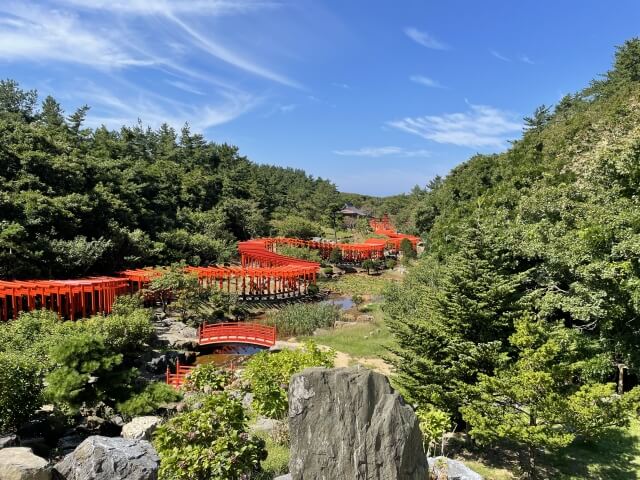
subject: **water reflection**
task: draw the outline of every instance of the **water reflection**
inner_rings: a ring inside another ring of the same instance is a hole
[[[203,347],[196,359],[196,364],[207,364],[212,363],[219,366],[226,366],[237,365],[246,357],[254,354],[266,349],[263,347],[244,344],[225,344],[223,345],[215,345]]]
[[[339,297],[337,298],[331,298],[327,300],[322,301],[321,303],[335,305],[339,307],[343,310],[348,310],[354,307],[356,305],[350,297]]]

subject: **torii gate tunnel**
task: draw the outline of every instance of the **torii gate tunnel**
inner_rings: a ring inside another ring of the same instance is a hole
[[[403,239],[408,239],[415,249],[419,238],[397,233],[386,216],[381,219],[374,219],[369,222],[376,233],[387,238],[371,238],[360,244],[309,241],[292,238],[267,238],[245,241],[238,244],[241,261],[239,266],[186,267],[187,272],[196,274],[202,286],[218,288],[229,293],[236,294],[245,300],[273,300],[307,295],[309,286],[316,283],[320,263],[293,258],[276,253],[279,245],[288,245],[319,250],[322,259],[328,258],[334,249],[339,248],[344,262],[360,262],[370,259],[383,259],[386,251],[397,251]],[[151,280],[163,274],[163,269],[146,268],[126,270],[115,276],[102,276],[71,280],[42,280],[14,281],[0,280],[0,322],[16,318],[20,312],[38,309],[47,309],[57,312],[61,317],[73,320],[99,313],[110,313],[116,296],[142,290]]]

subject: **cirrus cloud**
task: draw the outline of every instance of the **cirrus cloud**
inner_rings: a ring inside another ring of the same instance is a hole
[[[469,104],[469,110],[461,113],[450,113],[439,115],[427,115],[419,117],[409,117],[399,120],[387,122],[388,126],[404,131],[441,144],[450,144],[473,148],[505,148],[509,137],[522,130],[522,124],[517,114],[490,106]]]
[[[394,146],[383,146],[379,147],[363,147],[358,149],[346,150],[334,150],[333,153],[337,155],[346,156],[377,158],[387,156],[404,157],[408,158],[417,157],[426,157],[430,156],[430,152],[426,150],[409,150],[402,147]]]

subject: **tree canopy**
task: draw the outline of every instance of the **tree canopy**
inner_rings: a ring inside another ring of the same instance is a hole
[[[301,170],[256,164],[242,155],[237,147],[208,141],[185,125],[179,133],[166,123],[156,130],[141,125],[125,126],[116,131],[101,127],[93,129],[83,126],[89,107],[83,106],[68,116],[54,98],[49,96],[38,106],[37,92],[24,90],[13,80],[0,81],[0,277],[62,277],[114,271],[122,268],[185,261],[191,264],[206,264],[228,260],[235,252],[235,241],[270,233],[269,219],[281,219],[293,213],[313,222],[326,222],[331,205],[339,204],[339,195],[334,185],[326,180],[311,177]]]

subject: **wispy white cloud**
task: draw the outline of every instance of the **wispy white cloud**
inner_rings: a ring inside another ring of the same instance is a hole
[[[403,30],[407,36],[417,43],[423,46],[431,49],[440,50],[448,50],[450,47],[446,44],[438,40],[433,36],[427,32],[419,30],[414,27],[407,27]]]
[[[58,3],[83,8],[106,10],[114,12],[139,15],[198,15],[217,16],[246,13],[260,9],[278,7],[278,2],[246,0],[121,0],[57,0]]]
[[[508,62],[512,61],[507,57],[495,50],[490,50],[490,54],[496,58],[502,61]]]
[[[102,69],[148,66],[154,66],[157,62],[149,57],[137,55],[128,49],[122,47],[114,41],[109,31],[89,28],[73,13],[44,9],[39,6],[7,2],[0,4],[0,58],[7,60],[58,61],[81,64]]]
[[[206,35],[195,28],[183,18],[195,15],[213,17],[225,15],[249,13],[260,9],[277,7],[278,3],[247,0],[199,0],[179,1],[157,0],[57,0],[86,10],[99,10],[114,13],[120,13],[132,16],[158,16],[171,22],[190,37],[192,45],[223,62],[250,73],[290,87],[302,88],[299,83],[262,65],[246,56],[239,53],[223,42],[217,40],[210,34]],[[180,45],[173,41],[172,45]]]
[[[521,131],[522,125],[518,115],[490,106],[469,104],[470,109],[466,112],[437,115],[428,115],[420,117],[409,117],[399,120],[388,122],[387,125],[438,143],[449,144],[474,148],[505,148],[509,137]]]
[[[184,82],[177,80],[165,80],[165,84],[166,83],[174,87],[189,93],[202,96],[205,95],[204,93],[195,87]]]
[[[178,129],[187,121],[194,130],[202,132],[209,128],[229,122],[251,109],[259,103],[260,99],[247,94],[234,94],[227,92],[221,93],[218,103],[212,103],[192,105],[164,97],[158,94],[140,89],[136,91],[134,96],[124,99],[103,88],[92,85],[79,93],[86,98],[91,98],[93,106],[87,117],[87,124],[94,127],[104,125],[110,128],[118,128],[123,125],[133,125],[139,120],[144,124],[156,128],[162,124],[166,123]]]
[[[430,156],[430,152],[426,150],[409,150],[402,147],[394,146],[382,146],[380,147],[364,147],[359,149],[347,150],[334,150],[333,153],[342,156],[365,157],[376,158],[389,156],[410,158],[421,157],[426,157]]]
[[[421,85],[433,88],[446,88],[435,80],[429,77],[421,75],[410,75],[410,80]]]
[[[349,89],[351,88],[349,84],[337,82],[332,82],[331,85],[335,87],[345,89]]]
[[[536,63],[527,56],[527,55],[522,54],[518,57],[521,62],[533,65]]]
[[[204,35],[176,16],[172,14],[167,14],[167,18],[177,25],[193,39],[195,44],[202,50],[219,59],[235,67],[253,74],[276,82],[288,86],[298,88],[303,88],[299,83],[243,57],[222,44]]]

